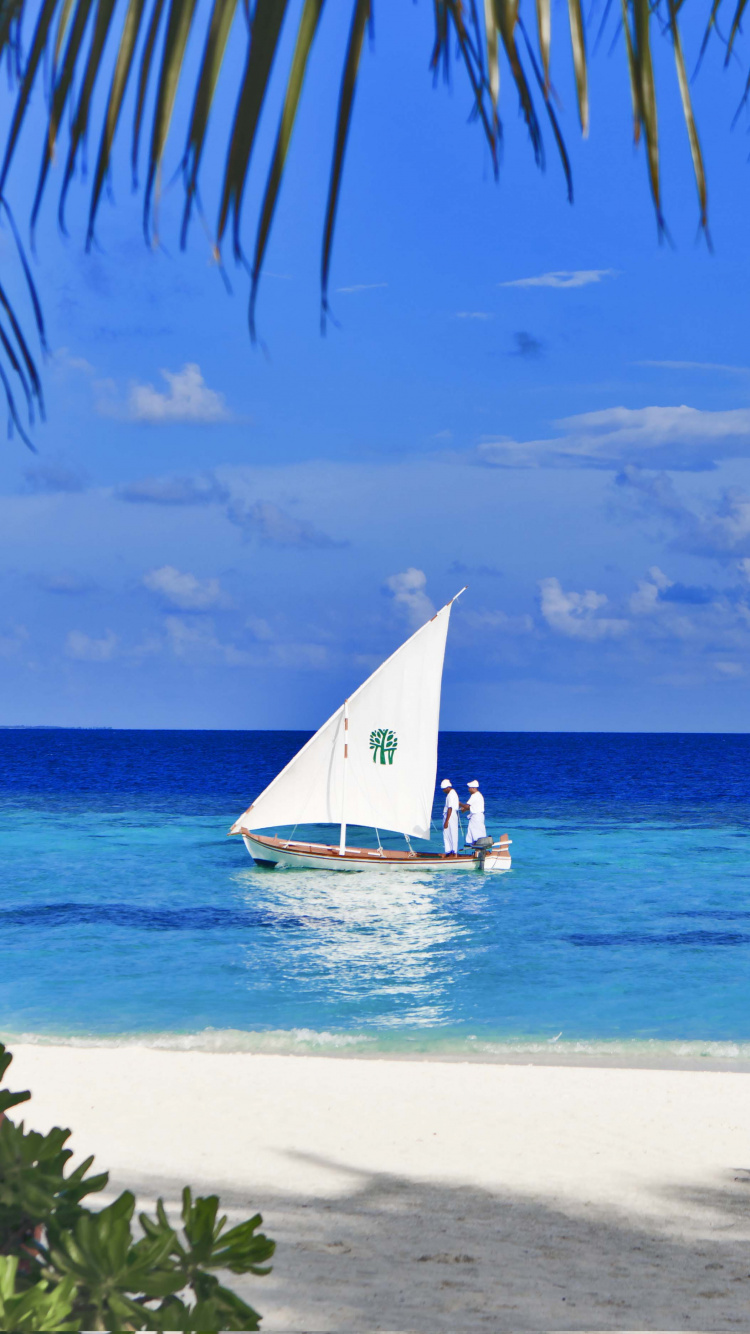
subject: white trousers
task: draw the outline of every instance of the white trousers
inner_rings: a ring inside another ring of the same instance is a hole
[[[486,837],[486,829],[484,816],[480,813],[472,813],[469,817],[466,841],[468,844],[472,844],[479,839]]]
[[[457,853],[459,837],[458,832],[458,818],[457,813],[453,813],[450,819],[447,827],[443,829],[444,847],[445,853]]]

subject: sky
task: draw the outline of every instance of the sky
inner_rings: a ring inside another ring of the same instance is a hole
[[[0,449],[0,725],[313,729],[414,629],[466,584],[452,615],[443,692],[442,727],[479,730],[746,731],[750,723],[750,350],[747,333],[750,179],[746,117],[730,128],[745,84],[740,63],[724,72],[718,45],[705,61],[693,91],[708,171],[712,251],[698,233],[698,208],[668,43],[657,43],[667,242],[658,239],[642,148],[635,151],[624,53],[604,42],[592,61],[590,138],[578,136],[563,7],[553,5],[555,80],[575,178],[572,207],[550,142],[545,173],[536,169],[507,71],[500,91],[505,149],[497,184],[459,67],[448,88],[430,76],[431,5],[377,6],[374,41],[364,52],[338,220],[331,283],[333,320],[323,338],[319,326],[320,244],[344,27],[339,9],[321,25],[257,302],[259,346],[247,336],[248,275],[228,261],[228,293],[198,224],[185,254],[178,247],[180,187],[168,181],[160,209],[159,247],[146,248],[123,148],[92,253],[85,254],[86,181],[70,189],[65,236],[57,225],[55,166],[31,261],[44,306],[50,352],[43,368],[48,417],[33,429],[34,455],[16,435]],[[24,233],[38,165],[42,108],[36,104],[7,190]],[[230,77],[217,105],[203,201],[213,200],[234,86]],[[248,194],[243,232],[249,249],[274,124],[268,120]],[[8,229],[0,232],[2,271],[21,293]],[[694,61],[699,33],[686,30],[687,59]]]

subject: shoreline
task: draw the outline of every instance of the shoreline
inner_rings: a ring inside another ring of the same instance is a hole
[[[0,1031],[0,1040],[10,1050],[21,1047],[89,1051],[107,1050],[193,1053],[208,1056],[262,1056],[282,1058],[453,1065],[561,1067],[565,1068],[750,1073],[750,1041],[572,1039],[558,1043],[545,1039],[524,1041],[460,1040],[450,1038],[430,1044],[422,1039],[383,1042],[383,1035],[342,1031],[318,1033],[300,1029],[261,1031],[207,1029],[191,1033],[170,1032],[68,1035],[30,1032],[14,1033]]]

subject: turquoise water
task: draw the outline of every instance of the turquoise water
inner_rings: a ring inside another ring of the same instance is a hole
[[[49,1040],[134,1040],[206,1048],[497,1055],[517,1051],[649,1051],[668,1045],[676,1053],[750,1059],[749,739],[742,737],[660,737],[461,734],[442,735],[440,766],[457,784],[478,776],[487,799],[489,832],[511,835],[514,866],[509,875],[333,874],[255,869],[240,841],[225,836],[230,823],[305,738],[291,733],[166,733],[0,730],[0,818],[2,822],[0,1032]]]

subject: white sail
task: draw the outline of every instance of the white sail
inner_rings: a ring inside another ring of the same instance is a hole
[[[449,603],[387,659],[314,735],[231,828],[231,833],[314,823],[355,824],[397,831],[412,837],[428,838],[436,775],[438,730],[442,669],[451,604]]]

